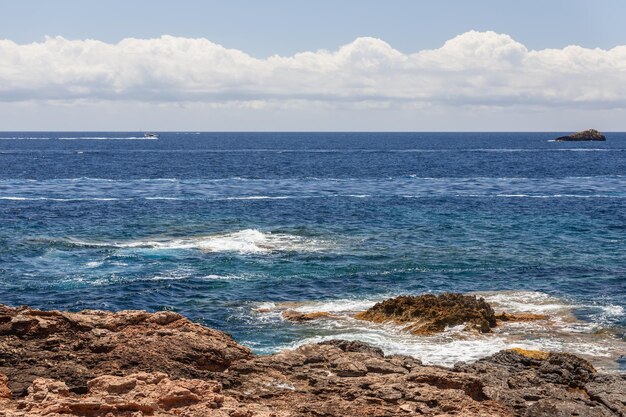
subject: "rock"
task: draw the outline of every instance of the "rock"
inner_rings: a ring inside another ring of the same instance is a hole
[[[213,381],[191,380],[186,379],[170,380],[164,373],[136,373],[124,377],[102,376],[89,381],[89,391],[83,395],[71,394],[64,383],[44,378],[36,379],[28,390],[28,395],[19,401],[16,408],[3,411],[7,417],[30,416],[128,416],[156,415],[161,416],[205,416],[230,417],[234,415],[247,416],[274,416],[266,407],[247,406],[230,397],[223,395],[221,386]]]
[[[10,399],[12,398],[12,394],[8,386],[8,379],[6,375],[2,374],[0,374],[0,400],[5,399]]]
[[[471,364],[459,363],[452,369],[424,365],[416,358],[400,355],[385,355],[382,350],[359,341],[332,340],[264,356],[255,356],[222,333],[193,323],[173,313],[120,312],[114,313],[88,311],[79,313],[42,312],[25,308],[15,309],[0,306],[0,368],[9,378],[0,376],[0,415],[10,417],[74,417],[206,416],[231,417],[450,416],[622,416],[626,415],[626,375],[600,374],[586,361],[574,355],[518,349],[503,351]],[[462,307],[479,306],[483,300],[462,300]],[[463,310],[458,304],[452,303],[451,311]]]
[[[478,380],[470,375],[440,368],[422,366],[420,361],[410,357],[395,355],[387,357],[379,350],[364,343],[335,340],[315,345],[306,345],[274,355],[257,357],[234,364],[227,371],[242,384],[225,391],[225,394],[241,400],[254,398],[278,412],[288,412],[293,416],[405,416],[410,415],[439,416],[448,415],[471,416],[511,416],[511,411],[498,403],[475,393],[480,388]]]
[[[527,358],[540,360],[544,360],[548,358],[549,354],[549,352],[542,351],[536,350],[528,350],[520,348],[513,348],[509,350]]]
[[[569,135],[559,137],[554,140],[556,141],[605,141],[606,137],[596,130],[594,129],[591,129],[579,132]]]
[[[282,317],[287,320],[295,322],[302,322],[315,320],[322,319],[335,318],[337,317],[327,312],[322,312],[302,313],[292,310],[287,310],[282,313]]]
[[[338,340],[334,339],[336,340],[332,340],[321,342],[320,345],[327,345],[334,346],[345,352],[357,352],[366,353],[372,356],[380,357],[384,357],[384,353],[382,349],[377,348],[363,342],[357,341]]]
[[[87,391],[87,381],[101,375],[114,375],[121,376],[138,371],[151,372],[164,372],[172,378],[209,378],[213,373],[225,370],[234,361],[252,356],[248,349],[239,345],[226,334],[194,323],[173,312],[161,312],[152,314],[142,311],[123,311],[115,313],[100,311],[84,311],[79,313],[47,312],[23,308],[0,307],[0,373],[4,373],[9,379],[8,385],[15,396],[23,396],[35,379],[43,377],[63,381],[72,392],[82,393]]]
[[[509,313],[503,312],[495,316],[498,321],[507,322],[524,322],[531,321],[548,320],[549,316],[543,314],[525,313]]]
[[[445,293],[438,296],[430,294],[415,296],[401,296],[378,303],[368,310],[357,314],[355,318],[379,323],[390,322],[401,324],[408,324],[405,329],[415,334],[426,335],[442,331],[449,326],[465,325],[466,329],[478,330],[483,333],[491,332],[491,328],[496,326],[496,318],[493,310],[482,298],[452,293]]]
[[[457,364],[453,369],[458,372],[462,372],[477,376],[480,380],[486,395],[513,410],[516,416],[626,416],[626,377],[622,375],[601,375],[586,361],[572,354],[511,349],[480,360],[472,364]]]

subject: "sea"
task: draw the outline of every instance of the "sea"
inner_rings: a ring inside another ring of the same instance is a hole
[[[367,341],[389,353],[412,354],[427,363],[450,366],[459,361],[473,361],[510,347],[572,352],[588,358],[599,368],[617,372],[626,371],[626,133],[607,133],[607,142],[553,142],[558,133],[237,133],[163,132],[158,139],[145,139],[140,132],[0,132],[0,303],[13,306],[26,305],[40,309],[171,310],[228,334],[257,353],[267,354],[309,343],[338,338]],[[454,326],[434,336],[415,336],[392,324],[375,324],[354,319],[353,314],[392,296],[450,292],[470,293],[485,298],[498,311],[544,314],[545,320],[502,324],[489,334],[475,334]],[[330,318],[301,323],[286,321],[281,314],[288,310],[331,313]]]

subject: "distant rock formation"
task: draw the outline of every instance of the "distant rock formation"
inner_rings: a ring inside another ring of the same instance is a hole
[[[601,374],[586,361],[574,355],[517,349],[503,351],[471,364],[459,363],[450,369],[423,365],[419,359],[401,355],[385,355],[382,350],[362,342],[338,340],[306,345],[272,355],[257,356],[221,332],[201,326],[171,312],[150,313],[139,311],[69,313],[0,306],[0,415],[8,417],[135,417],[146,416],[229,417],[464,416],[488,417],[573,416],[605,417],[626,415],[626,374]],[[388,305],[395,316],[403,317],[400,308],[407,307],[406,315],[426,308],[420,304],[430,300],[441,308],[476,311],[467,315],[479,325],[491,326],[494,319],[492,309],[482,299],[451,296],[429,296],[415,300],[396,300]]]
[[[417,296],[401,296],[378,303],[365,312],[358,313],[355,318],[379,323],[391,322],[408,325],[404,328],[414,334],[423,335],[431,334],[443,331],[447,327],[462,325],[468,330],[477,330],[482,333],[491,332],[491,328],[496,326],[496,318],[493,308],[481,298],[453,293],[446,293],[439,295],[428,294]]]
[[[605,141],[606,137],[598,131],[594,129],[590,129],[583,131],[579,132],[569,135],[556,138],[555,141]]]

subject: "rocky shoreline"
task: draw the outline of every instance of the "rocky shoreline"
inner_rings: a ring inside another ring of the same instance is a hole
[[[267,356],[257,356],[223,332],[207,328],[172,312],[123,311],[118,313],[91,310],[75,313],[0,306],[0,416],[222,416],[238,417],[337,416],[626,416],[626,374],[601,374],[586,360],[570,354],[519,350],[506,350],[473,363],[459,363],[452,368],[424,365],[416,358],[398,355],[386,355],[379,349],[361,342],[338,340],[308,345]],[[387,300],[364,313],[362,319],[396,321],[416,333],[435,331],[443,325],[464,321],[469,331],[488,331],[495,324],[494,311],[481,300],[457,294],[426,301],[421,297]],[[440,315],[447,310],[454,312],[452,318]],[[442,307],[436,311],[428,307],[434,302]],[[459,319],[461,312],[472,320]]]

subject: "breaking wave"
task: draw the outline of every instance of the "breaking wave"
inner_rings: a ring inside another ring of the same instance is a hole
[[[179,238],[162,238],[146,239],[122,242],[108,242],[88,241],[73,239],[63,239],[62,243],[73,246],[86,247],[97,247],[127,249],[144,249],[167,250],[192,249],[207,252],[232,252],[244,254],[260,254],[276,252],[315,252],[330,248],[329,242],[290,234],[282,233],[263,232],[255,229],[246,229],[241,231],[211,235]]]

